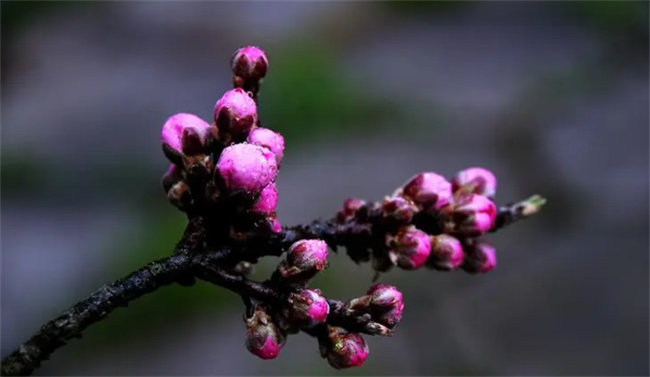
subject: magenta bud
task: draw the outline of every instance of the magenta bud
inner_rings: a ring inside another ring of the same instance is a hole
[[[165,192],[168,193],[171,188],[177,183],[182,180],[182,169],[178,167],[178,166],[174,164],[170,164],[167,171],[163,176],[161,180],[161,184]]]
[[[394,197],[386,197],[382,203],[382,212],[385,217],[393,219],[402,224],[409,224],[418,209],[411,201],[400,196],[396,196]]]
[[[460,241],[452,236],[445,234],[431,236],[431,244],[432,248],[430,257],[427,261],[427,265],[435,269],[446,271],[454,270],[458,268],[463,264],[464,256],[463,249]]]
[[[257,47],[253,46],[249,46],[238,49],[231,58],[231,65],[233,73],[245,80],[250,81],[258,81],[264,77],[268,69],[268,60],[264,51]]]
[[[401,321],[404,308],[404,302],[402,293],[394,286],[381,283],[379,283],[372,286],[367,293],[370,297],[369,308],[372,314],[372,319],[392,330]]]
[[[466,271],[472,273],[486,273],[494,269],[497,263],[496,252],[494,247],[486,243],[477,243],[468,249],[462,268]]]
[[[192,114],[180,113],[170,117],[163,126],[161,134],[162,142],[166,144],[172,149],[179,153],[183,153],[189,155],[199,154],[204,152],[208,142],[210,125],[198,117]]]
[[[442,176],[436,173],[430,172],[424,172],[413,177],[402,189],[402,195],[411,200],[417,205],[427,212],[438,210],[447,205],[452,201],[452,189],[451,184]]]
[[[247,140],[248,143],[261,146],[269,149],[275,155],[277,166],[280,167],[283,157],[285,145],[284,137],[282,135],[267,128],[257,127],[250,131]]]
[[[472,193],[485,196],[492,199],[495,195],[497,186],[497,180],[494,174],[489,170],[479,167],[471,167],[458,172],[451,181],[453,192],[462,191],[468,193]]]
[[[347,333],[343,331],[339,331],[334,335],[330,335],[331,344],[328,348],[327,353],[327,359],[329,364],[336,369],[345,369],[354,367],[358,367],[364,364],[369,354],[369,349],[364,339],[360,334],[352,333]]]
[[[306,239],[298,241],[291,245],[287,255],[287,262],[289,266],[297,268],[303,272],[311,271],[316,272],[320,271],[327,267],[328,253],[328,247],[325,241],[318,239]]]
[[[214,109],[214,119],[219,130],[230,134],[234,136],[238,136],[245,135],[253,128],[257,121],[257,107],[254,100],[241,88],[238,88],[227,91],[216,103]]]
[[[274,180],[277,174],[277,166],[275,161],[275,157],[268,149],[249,144],[235,144],[228,147],[223,150],[216,165],[215,172],[221,179],[226,190],[230,192],[243,192],[254,195],[258,195],[262,190]]]
[[[291,293],[287,300],[288,305],[285,310],[285,316],[289,322],[306,329],[326,322],[329,311],[329,305],[326,298],[322,295],[320,291],[315,289],[305,289],[295,293]]]
[[[272,321],[270,317],[261,307],[257,307],[252,317],[246,319],[246,324],[247,330],[245,344],[247,349],[253,354],[263,359],[273,359],[277,357],[286,340],[285,336],[276,324]]]
[[[278,199],[278,194],[275,183],[270,183],[261,191],[258,197],[250,209],[250,212],[256,214],[263,216],[269,216],[275,212],[277,207]]]
[[[388,241],[388,245],[396,255],[396,264],[403,269],[408,270],[418,269],[425,264],[430,255],[431,249],[430,237],[427,234],[413,226],[407,226],[401,228],[396,236],[389,237]]]
[[[343,205],[343,209],[337,213],[337,222],[344,222],[351,219],[355,217],[357,213],[366,203],[365,201],[360,199],[354,198],[349,198],[344,201]]]
[[[497,210],[496,206],[491,200],[484,196],[475,194],[468,194],[466,195],[461,195],[457,200],[453,209],[452,218],[455,224],[455,228],[457,232],[465,236],[471,237],[475,237],[485,233],[493,227],[497,214]]]

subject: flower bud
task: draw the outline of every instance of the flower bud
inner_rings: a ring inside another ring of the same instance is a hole
[[[204,153],[208,142],[210,125],[195,115],[184,113],[180,113],[170,117],[163,126],[161,134],[162,142],[178,153],[183,153],[189,155],[194,155]]]
[[[246,134],[253,128],[257,121],[257,107],[254,100],[241,88],[238,88],[227,91],[216,103],[214,109],[214,118],[219,131],[228,133],[234,136],[241,136]]]
[[[463,249],[459,240],[447,234],[442,234],[431,237],[431,244],[432,248],[430,257],[427,261],[427,265],[437,270],[450,271],[456,269],[462,265],[464,257]]]
[[[215,173],[220,179],[226,190],[230,192],[243,192],[253,195],[257,195],[268,185],[274,180],[277,174],[277,167],[274,155],[268,149],[249,144],[235,144],[223,149],[216,166]]]
[[[285,336],[264,310],[258,306],[251,317],[246,319],[246,324],[247,330],[245,344],[247,349],[255,355],[263,359],[273,359],[277,357],[286,340]]]
[[[277,166],[280,167],[283,157],[285,145],[284,137],[279,133],[278,133],[266,128],[258,127],[252,130],[249,134],[247,140],[248,143],[261,146],[269,149],[275,155]]]
[[[168,200],[176,207],[180,210],[183,211],[187,210],[187,208],[191,200],[189,186],[185,182],[181,180],[172,186],[168,192]]]
[[[475,194],[466,194],[457,199],[452,214],[452,218],[455,225],[455,230],[462,235],[470,237],[475,237],[485,233],[493,227],[497,214],[497,209],[495,205],[491,200],[484,196]]]
[[[417,207],[409,200],[399,196],[393,197],[386,197],[382,203],[382,210],[383,216],[394,220],[404,225],[409,224],[417,211]]]
[[[367,204],[365,201],[360,199],[354,198],[349,198],[344,201],[342,210],[337,213],[337,221],[341,223],[350,220],[355,217],[360,208]]]
[[[397,236],[390,236],[388,240],[388,245],[395,254],[396,262],[399,267],[406,270],[413,270],[421,267],[426,263],[431,251],[431,243],[428,235],[413,226],[409,226],[399,229]]]
[[[163,176],[161,180],[161,184],[165,192],[168,193],[172,186],[182,180],[182,169],[178,167],[178,166],[174,164],[170,164],[169,168]]]
[[[487,243],[477,243],[469,248],[462,267],[465,271],[472,273],[486,273],[494,269],[497,263],[495,248]]]
[[[280,222],[277,218],[276,216],[271,216],[273,217],[269,219],[269,224],[268,226],[270,231],[274,233],[281,233],[282,231],[282,226]]]
[[[252,206],[249,211],[254,214],[264,216],[268,216],[275,212],[277,206],[278,198],[278,193],[276,187],[276,185],[272,182],[265,187],[260,193],[258,197]]]
[[[451,179],[452,187],[455,194],[458,190],[468,193],[472,193],[485,196],[492,199],[495,195],[497,186],[497,179],[491,171],[480,167],[470,167],[459,172]]]
[[[306,282],[315,276],[315,274],[327,267],[328,247],[324,241],[317,239],[308,239],[295,242],[288,251],[286,260],[278,266],[278,271],[283,279],[298,282]]]
[[[285,316],[289,322],[293,323],[302,328],[311,328],[319,324],[326,322],[329,311],[329,305],[325,297],[323,297],[320,291],[315,289],[305,289],[295,293],[291,293],[287,300],[288,305],[285,310]]]
[[[402,195],[407,198],[412,200],[415,204],[420,206],[424,211],[431,212],[438,210],[447,205],[452,201],[452,191],[451,184],[443,177],[437,173],[429,172],[424,172],[413,177],[402,189]]]
[[[268,68],[268,60],[264,51],[257,47],[253,46],[247,46],[237,50],[231,59],[231,65],[233,73],[237,76],[247,81],[258,81],[265,76]]]
[[[373,320],[391,329],[393,329],[401,321],[404,308],[404,302],[402,293],[394,286],[381,283],[379,283],[372,286],[366,294],[370,296],[369,307]]]
[[[369,354],[369,349],[363,338],[360,334],[352,333],[348,333],[341,329],[330,336],[331,343],[327,348],[327,359],[329,364],[336,369],[343,369],[362,366]]]

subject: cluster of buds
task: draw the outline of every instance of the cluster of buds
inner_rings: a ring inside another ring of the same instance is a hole
[[[407,270],[413,270],[425,267],[445,271],[449,271],[461,269],[471,273],[483,273],[493,270],[496,266],[496,256],[494,248],[478,238],[494,228],[498,212],[497,207],[493,201],[496,191],[497,181],[493,173],[486,169],[478,167],[472,167],[459,172],[449,180],[439,174],[432,172],[423,172],[413,177],[390,196],[384,198],[382,202],[369,204],[357,199],[347,199],[337,217],[337,222],[341,224],[362,224],[369,221],[369,213],[374,211],[381,215],[381,222],[372,224],[374,233],[384,234],[383,247],[372,250],[372,258],[373,266],[377,273],[387,271],[394,266]]]
[[[253,354],[263,359],[274,359],[278,356],[289,335],[304,332],[317,338],[321,355],[334,368],[343,369],[362,365],[368,357],[369,348],[361,334],[390,335],[402,319],[404,308],[403,294],[394,286],[381,283],[372,285],[365,295],[343,302],[327,299],[321,290],[308,287],[313,278],[328,266],[329,247],[344,246],[355,262],[370,261],[377,274],[395,266],[409,271],[425,267],[446,271],[461,269],[471,273],[484,273],[496,268],[496,256],[494,248],[479,238],[497,226],[499,212],[493,201],[496,190],[496,179],[490,171],[476,167],[463,170],[449,180],[437,173],[425,172],[417,175],[380,202],[370,203],[360,199],[348,199],[335,218],[312,227],[283,228],[277,218],[278,193],[275,181],[282,162],[285,145],[283,135],[261,126],[257,109],[258,93],[269,66],[267,55],[260,48],[250,46],[238,49],[231,59],[234,88],[225,92],[215,104],[211,124],[194,115],[185,113],[173,115],[164,123],[161,134],[164,154],[172,162],[162,179],[162,185],[171,203],[193,220],[199,217],[205,251],[231,248],[231,257],[217,267],[237,275],[238,282],[250,282],[245,276],[251,272],[257,257],[287,252],[270,279],[257,285],[263,293],[242,296],[247,305],[245,346]],[[505,222],[536,213],[543,203],[543,198],[535,197],[510,210],[510,217],[498,221]],[[234,243],[245,244],[251,235],[261,236],[265,242],[253,243],[257,248],[277,247],[276,253],[245,255],[232,247]]]
[[[232,60],[232,68],[238,83],[244,83],[224,93],[215,103],[213,123],[209,124],[195,115],[182,113],[171,116],[164,124],[161,133],[164,153],[171,162],[168,172],[163,176],[162,185],[170,200],[177,208],[188,213],[202,213],[208,218],[210,213],[219,213],[221,220],[214,225],[224,227],[227,232],[244,232],[253,228],[261,228],[275,232],[282,231],[276,215],[278,196],[275,180],[282,161],[284,150],[284,139],[282,135],[259,125],[256,100],[260,81],[267,72],[268,61],[263,51],[256,47],[247,47],[237,51]],[[255,91],[247,91],[243,88],[253,88]],[[224,217],[231,220],[224,223]]]

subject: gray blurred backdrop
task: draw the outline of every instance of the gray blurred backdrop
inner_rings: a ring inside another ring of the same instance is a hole
[[[184,216],[167,204],[158,180],[168,165],[160,150],[159,130],[168,115],[189,111],[209,120],[214,102],[230,87],[229,57],[236,48],[250,44],[262,46],[270,57],[270,70],[262,89],[260,111],[264,124],[285,134],[288,143],[279,179],[279,217],[286,226],[333,215],[348,195],[378,200],[418,171],[433,170],[448,176],[465,167],[476,165],[492,168],[500,180],[497,199],[501,204],[539,192],[550,199],[542,214],[490,237],[498,249],[499,268],[484,276],[426,271],[393,271],[381,279],[402,287],[407,303],[403,321],[395,338],[368,338],[372,354],[362,369],[334,372],[318,355],[316,341],[305,335],[292,336],[278,359],[264,362],[247,353],[243,344],[242,306],[235,295],[210,285],[165,288],[120,310],[53,355],[38,375],[648,375],[648,2],[413,2],[2,2],[2,353],[3,357],[45,322],[99,286],[120,277],[148,261],[167,255],[184,228]],[[344,299],[360,295],[370,285],[370,266],[354,266],[344,254],[333,256],[331,268],[315,282],[328,296]],[[272,271],[275,260],[265,260],[255,275],[261,279]]]

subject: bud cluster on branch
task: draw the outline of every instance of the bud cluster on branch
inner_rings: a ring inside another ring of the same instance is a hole
[[[487,169],[476,167],[465,169],[448,179],[434,172],[424,172],[416,175],[378,202],[348,198],[333,218],[291,227],[282,227],[277,216],[278,191],[275,182],[282,163],[285,141],[282,135],[261,125],[257,105],[261,83],[270,64],[264,51],[252,46],[239,49],[231,59],[234,88],[224,93],[215,103],[211,124],[187,112],[173,115],[163,125],[161,135],[164,154],[171,163],[161,182],[169,201],[188,216],[186,232],[171,256],[151,263],[123,279],[100,289],[49,323],[2,362],[2,375],[24,375],[30,373],[55,350],[118,307],[165,285],[174,283],[191,286],[197,278],[225,288],[240,295],[244,301],[245,346],[252,354],[263,359],[277,358],[289,336],[302,332],[315,337],[320,354],[333,367],[339,369],[361,366],[369,356],[369,348],[362,334],[390,336],[402,319],[405,305],[402,292],[392,285],[376,282],[363,294],[341,301],[327,298],[322,291],[310,285],[313,278],[327,268],[329,251],[343,247],[355,263],[369,262],[377,277],[393,268],[412,270],[425,268],[443,271],[461,270],[470,273],[485,273],[495,269],[497,261],[495,249],[483,239],[484,235],[538,212],[546,200],[538,196],[498,208],[494,201],[497,185],[496,177]],[[265,256],[282,257],[272,275],[266,281],[256,282],[248,278],[259,258]]]

